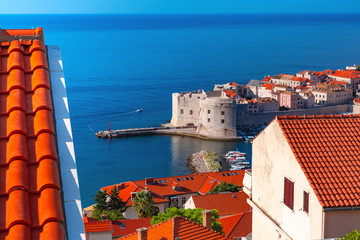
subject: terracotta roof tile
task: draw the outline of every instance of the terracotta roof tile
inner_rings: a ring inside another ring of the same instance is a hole
[[[224,181],[229,183],[233,183],[239,186],[243,186],[242,182],[244,175],[244,170],[240,170],[236,171],[216,172],[201,173],[179,176],[160,178],[154,178],[154,184],[146,184],[145,180],[131,181],[101,188],[102,190],[106,189],[109,193],[114,186],[118,186],[120,192],[119,195],[121,199],[125,202],[127,202],[127,206],[132,206],[131,195],[132,192],[140,192],[147,188],[153,195],[155,203],[166,202],[170,201],[164,196],[178,195],[183,194],[198,193],[205,194],[216,186],[215,182],[220,183]],[[173,187],[172,183],[176,183],[182,187],[175,190]]]
[[[278,117],[277,121],[283,132],[297,160],[315,193],[320,203],[324,207],[351,207],[360,205],[357,195],[360,191],[359,171],[360,167],[360,115],[323,115],[319,116],[288,116]]]
[[[0,29],[0,239],[64,239],[64,220],[60,192],[60,185],[57,157],[57,153],[54,136],[54,127],[48,68],[44,43],[38,40],[18,40],[18,35],[38,38],[43,29],[39,28],[34,30],[6,30]],[[12,40],[4,41],[5,37]]]
[[[329,75],[329,76],[333,76],[338,77],[347,78],[351,79],[360,78],[360,75],[357,73],[352,71],[344,70],[337,70],[339,71],[335,71],[334,73]]]
[[[248,211],[251,209],[247,202],[248,195],[243,192],[237,192],[235,193],[227,193],[213,194],[194,196],[192,196],[195,207],[209,210],[214,209],[218,210],[218,214],[221,216],[230,215]]]
[[[217,221],[221,223],[224,232],[226,236],[230,237],[235,238],[245,237],[252,232],[252,212],[246,212],[242,213],[218,219]]]
[[[158,224],[152,226],[148,228],[147,235],[148,239],[174,239],[178,237],[181,239],[189,239],[187,240],[194,239],[215,239],[219,240],[232,239],[225,236],[217,232],[202,226],[187,219],[182,217],[175,217],[173,218]],[[136,232],[118,239],[125,240],[133,240],[137,239],[137,234]]]
[[[145,227],[147,228],[151,226],[150,220],[152,219],[150,218],[146,218],[142,219],[129,219],[113,221],[112,222],[113,229],[114,231],[112,235],[114,237],[118,237],[127,235],[132,233],[136,231],[136,229],[143,227]]]
[[[107,220],[105,221],[91,221],[84,224],[85,228],[85,232],[111,232],[113,231],[112,226],[111,220]]]

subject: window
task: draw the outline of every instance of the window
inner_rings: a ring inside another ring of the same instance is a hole
[[[162,184],[164,182],[162,180],[158,180],[160,181],[158,182]]]
[[[307,213],[309,213],[309,193],[305,191],[303,193],[303,210]]]
[[[212,113],[210,112],[212,111],[208,110],[208,114]]]
[[[181,181],[180,178],[177,178],[177,181]]]
[[[210,122],[210,118],[208,118],[208,122]]]
[[[221,123],[224,123],[226,121],[223,119],[222,118]]]
[[[192,177],[189,178],[192,180],[194,180],[194,178]]]
[[[189,113],[191,116],[193,114],[193,110],[190,110]]]
[[[285,177],[284,180],[284,204],[290,208],[292,210],[293,210],[294,194],[294,182],[291,181]]]
[[[164,183],[168,183],[169,182],[165,179],[164,178]]]
[[[184,181],[186,180],[182,177],[181,180]]]
[[[182,197],[182,204],[183,206],[186,202],[186,197]]]
[[[223,111],[221,111],[221,115],[224,115],[226,113]]]
[[[184,110],[182,108],[180,111],[180,114],[183,114],[184,112]]]
[[[187,180],[189,180],[189,177],[184,178]]]

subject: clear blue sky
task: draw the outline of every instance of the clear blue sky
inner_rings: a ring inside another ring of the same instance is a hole
[[[0,14],[40,14],[63,13],[131,13],[141,14],[142,13],[150,14],[195,13],[333,13],[360,12],[360,0],[345,0],[341,1],[337,0],[85,0],[19,0],[13,1],[1,0],[0,6]]]

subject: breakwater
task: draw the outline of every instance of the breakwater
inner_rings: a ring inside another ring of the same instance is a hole
[[[214,137],[206,136],[199,134],[196,127],[189,127],[160,127],[140,128],[128,129],[124,129],[105,131],[100,131],[95,134],[97,138],[109,138],[130,137],[134,136],[155,135],[175,135],[195,137],[199,138],[212,140],[229,141],[240,141],[244,139],[241,137],[218,138]]]

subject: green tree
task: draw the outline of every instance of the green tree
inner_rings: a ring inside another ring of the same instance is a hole
[[[94,205],[95,210],[102,211],[107,209],[107,197],[106,188],[104,191],[100,190],[96,193],[94,200],[95,202],[95,207]]]
[[[93,217],[100,221],[101,219],[102,221],[102,215],[105,215],[107,220],[115,220],[124,219],[123,214],[126,210],[126,203],[121,200],[119,196],[119,191],[115,185],[114,187],[111,191],[109,196],[109,193],[108,195],[106,189],[103,191],[99,190],[96,194],[94,200],[95,200],[95,204],[94,208]]]
[[[135,198],[133,199],[134,205],[133,204],[134,212],[136,212],[138,214],[138,218],[146,218],[151,217],[157,214],[159,211],[158,206],[157,208],[154,204],[156,203],[153,201],[153,198],[151,192],[147,191],[142,191],[138,193],[137,193]]]
[[[355,231],[350,231],[350,232],[346,234],[344,238],[338,238],[338,240],[360,240],[360,232],[357,230],[353,230]]]
[[[234,192],[239,192],[241,189],[238,185],[231,183],[222,182],[222,183],[218,185],[213,189],[208,192],[211,194],[217,194],[221,192],[227,192],[225,191]]]
[[[119,197],[119,191],[117,187],[115,185],[114,187],[110,192],[109,198],[110,196],[110,198],[107,206],[108,210],[121,210],[123,212],[127,211],[126,210],[126,203],[122,201]]]
[[[187,209],[177,208],[173,207],[175,208],[170,208],[166,209],[166,213],[159,213],[151,219],[151,223],[152,225],[165,221],[174,217],[181,216],[198,223],[201,224],[203,223],[202,213],[203,209],[199,208],[193,209]],[[211,228],[216,231],[223,233],[221,223],[215,220],[219,218],[218,211],[214,209],[212,211]]]
[[[360,64],[358,65],[356,70],[359,71],[360,71]]]

